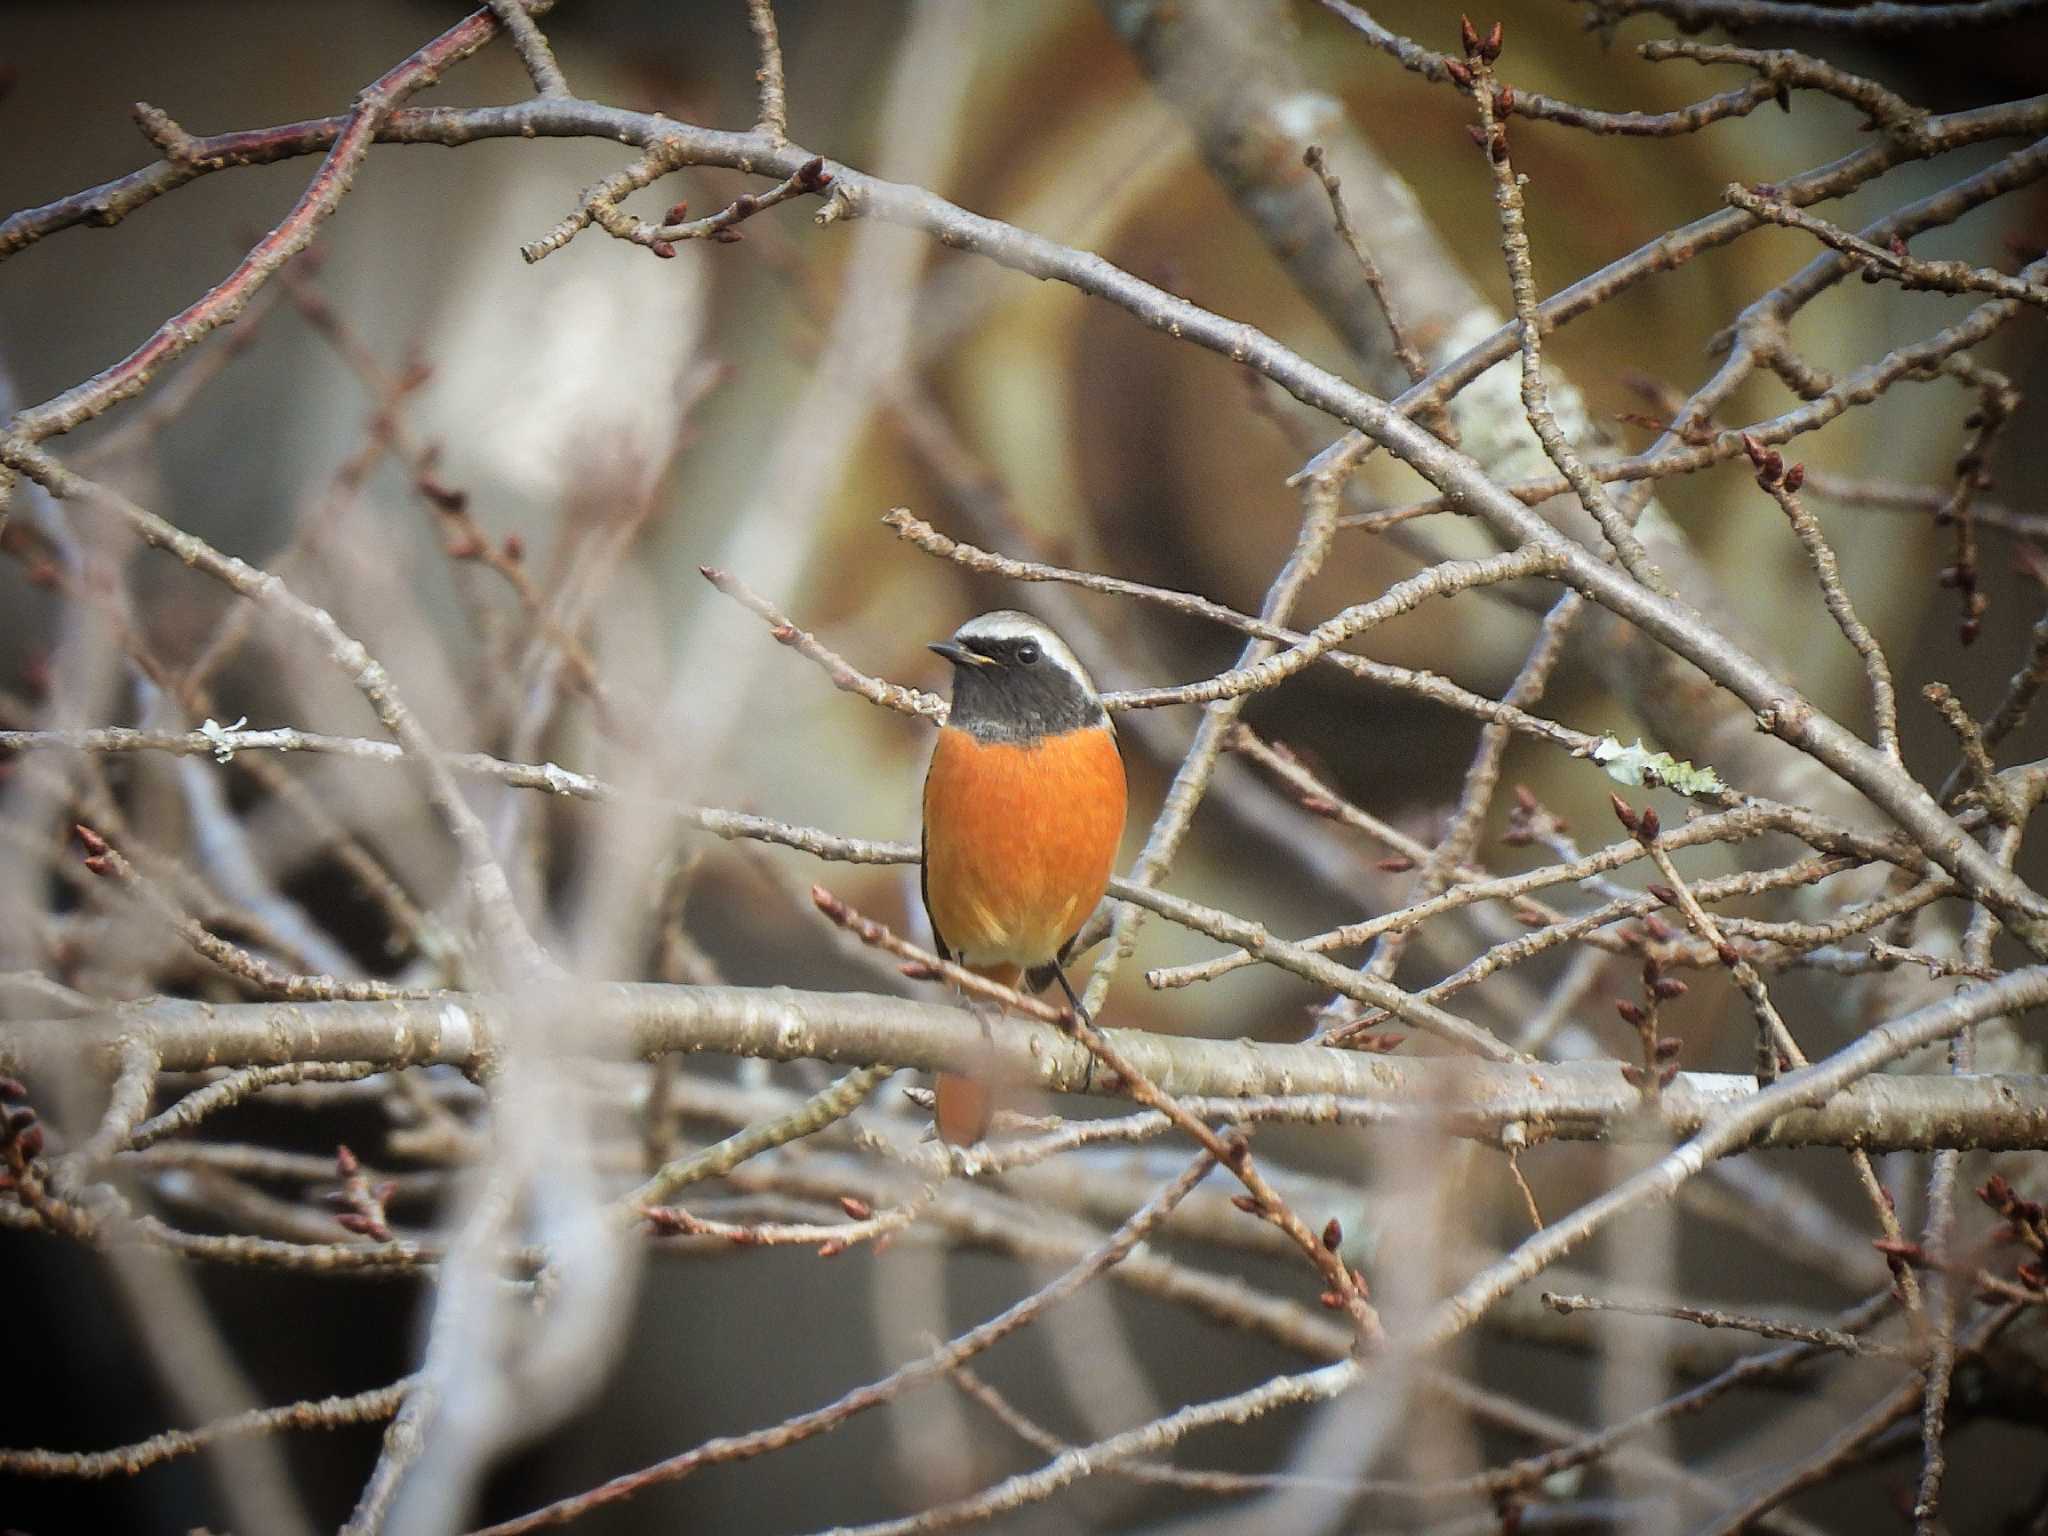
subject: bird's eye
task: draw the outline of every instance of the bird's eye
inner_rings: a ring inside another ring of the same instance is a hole
[[[1040,657],[1040,647],[1035,643],[1027,641],[1017,647],[1015,654],[1017,660],[1020,664],[1029,665],[1038,661]]]

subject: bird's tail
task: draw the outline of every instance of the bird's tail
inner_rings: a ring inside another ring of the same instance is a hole
[[[993,1086],[985,1078],[943,1071],[935,1079],[935,1119],[938,1136],[950,1145],[969,1146],[983,1139],[991,1123],[997,1103]],[[1023,969],[1010,963],[968,967],[977,973],[1007,986],[1018,986]],[[985,1037],[991,1025],[986,1013],[987,1004],[974,1005]]]
[[[991,1122],[994,1106],[994,1093],[985,1082],[956,1073],[942,1072],[936,1076],[935,1122],[940,1139],[952,1145],[969,1146],[983,1139]]]

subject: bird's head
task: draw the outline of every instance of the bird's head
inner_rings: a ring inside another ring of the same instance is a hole
[[[977,616],[961,626],[949,640],[929,646],[954,666],[954,682],[949,724],[989,742],[1025,742],[1078,729],[1107,726],[1108,718],[1092,681],[1067,644],[1045,624],[1020,611],[1002,610]]]

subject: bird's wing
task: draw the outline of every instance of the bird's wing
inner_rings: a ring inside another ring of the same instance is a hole
[[[920,893],[932,931],[935,949],[942,959],[952,961],[954,957],[943,935],[939,930],[929,893],[929,861],[926,855],[925,839],[921,831],[920,854]]]

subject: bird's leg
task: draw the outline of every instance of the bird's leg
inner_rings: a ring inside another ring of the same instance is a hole
[[[1083,1023],[1092,1027],[1093,1021],[1065,972],[1064,967],[1060,960],[1056,959],[1050,962],[1053,974],[1066,997],[1075,1016]]]
[[[992,1022],[1007,1018],[1009,1009],[1006,1001],[985,997],[962,989],[963,1000],[968,1010],[980,1025],[984,1039],[992,1044],[993,1040]]]

